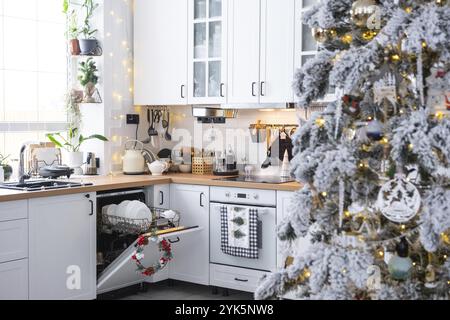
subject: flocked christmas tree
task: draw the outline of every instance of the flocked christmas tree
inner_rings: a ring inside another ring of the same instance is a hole
[[[301,299],[450,299],[450,165],[450,122],[448,115],[450,108],[450,0],[321,0],[303,15],[304,23],[310,26],[319,45],[319,53],[297,72],[295,89],[303,108],[326,94],[330,86],[335,86],[338,98],[322,112],[314,114],[297,132],[295,140],[296,155],[293,161],[293,173],[304,186],[295,196],[290,214],[278,229],[278,236],[283,241],[290,241],[295,245],[294,239],[307,237],[312,242],[305,252],[288,258],[285,268],[266,277],[254,295],[259,299],[280,298],[287,292],[293,292]]]

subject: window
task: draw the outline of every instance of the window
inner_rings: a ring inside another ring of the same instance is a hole
[[[12,159],[17,159],[21,143],[28,141],[45,141],[45,132],[64,129],[67,121],[65,109],[64,98],[67,88],[67,61],[65,31],[65,16],[62,12],[62,1],[56,0],[0,0],[0,153],[5,154],[11,154]]]

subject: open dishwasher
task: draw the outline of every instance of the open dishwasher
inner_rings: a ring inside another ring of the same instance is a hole
[[[97,193],[97,294],[101,294],[146,282],[153,282],[152,277],[157,276],[158,273],[151,277],[145,276],[138,272],[136,263],[132,258],[136,251],[136,247],[139,237],[144,234],[148,234],[150,230],[157,230],[156,237],[166,239],[173,247],[181,240],[177,236],[202,230],[197,226],[179,226],[177,221],[165,219],[160,219],[160,214],[165,210],[154,207],[149,198],[146,189],[128,189]],[[110,216],[105,213],[104,207],[115,204],[119,204],[126,200],[143,202],[149,207],[152,213],[152,219],[130,219]],[[148,265],[160,258],[159,246],[156,242],[150,241],[144,250],[144,258],[141,262]]]

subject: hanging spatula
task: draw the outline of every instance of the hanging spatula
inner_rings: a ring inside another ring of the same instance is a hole
[[[272,157],[271,150],[271,131],[268,127],[267,132],[266,138],[267,144],[267,157],[261,166],[262,169],[266,169],[271,166],[271,155]]]

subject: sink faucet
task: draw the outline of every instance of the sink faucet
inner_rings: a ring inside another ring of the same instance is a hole
[[[19,179],[19,183],[23,184],[25,180],[30,178],[31,177],[27,174],[25,174],[25,151],[29,144],[30,143],[27,143],[23,144],[20,150],[20,156],[18,173]]]

